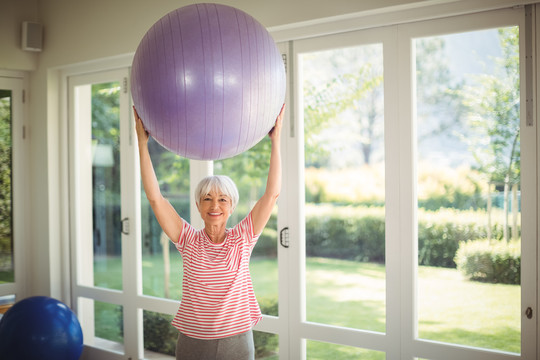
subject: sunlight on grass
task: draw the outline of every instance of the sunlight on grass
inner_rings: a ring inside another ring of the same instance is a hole
[[[306,305],[307,320],[332,325],[363,329],[380,332],[385,332],[385,265],[366,263],[361,264],[356,262],[335,259],[319,258],[308,258],[306,262]]]
[[[123,306],[98,301],[94,301],[95,311],[95,336],[115,342],[123,343],[123,330],[121,327],[121,314],[123,310]]]
[[[419,267],[418,302],[419,330],[419,337],[426,339],[520,353],[520,319],[521,299],[520,286],[514,285],[480,283],[465,280],[457,270],[428,267]]]
[[[264,297],[271,297],[278,298],[278,275],[277,258],[253,258],[250,263],[250,271],[256,296],[259,298]]]
[[[343,359],[381,360],[386,359],[386,354],[383,352],[374,351],[350,346],[339,345],[315,341],[307,341],[307,359],[314,360]]]
[[[457,270],[419,266],[418,296],[419,334],[421,338],[437,341],[511,352],[520,352],[520,301],[520,286],[472,282],[464,279]],[[307,320],[313,322],[382,332],[386,330],[385,289],[385,265],[324,258],[307,258],[306,263],[306,276]],[[250,267],[257,299],[278,297],[278,272],[276,259],[253,258]],[[161,255],[143,257],[144,294],[163,297],[163,259]],[[181,260],[179,256],[171,256],[170,297],[180,301],[181,293]],[[325,354],[334,359],[347,359],[351,357],[331,344],[313,342],[308,350],[323,360]],[[106,316],[100,316],[96,308],[96,329],[102,325],[105,332],[102,336],[108,338],[107,334],[116,312],[107,311]],[[121,288],[121,284],[112,283],[106,272],[96,274],[96,283],[104,283]],[[115,272],[114,267],[121,267],[120,259],[108,259],[109,271]],[[374,356],[362,354],[362,359],[380,359],[376,352]],[[118,337],[117,332],[109,337]]]

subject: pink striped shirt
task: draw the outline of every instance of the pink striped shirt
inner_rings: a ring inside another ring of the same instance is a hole
[[[171,324],[184,334],[188,336],[200,339],[216,339],[235,335],[249,330],[263,318],[254,293],[249,268],[249,262],[252,251],[258,238],[253,232],[251,213],[235,227],[227,230],[224,242],[220,244],[212,243],[204,230],[197,230],[185,221],[179,240],[176,245],[183,258],[183,292],[180,306]]]

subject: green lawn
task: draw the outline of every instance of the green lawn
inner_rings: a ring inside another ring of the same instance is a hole
[[[464,280],[457,270],[429,267],[420,267],[418,289],[419,338],[520,353],[520,287],[513,285],[487,284]],[[307,320],[314,322],[384,332],[386,327],[385,302],[385,269],[383,265],[332,259],[308,258],[306,266],[307,276],[306,280]],[[275,259],[252,259],[251,270],[256,294],[259,299],[277,298],[277,284],[278,272]],[[384,354],[355,348],[312,341],[308,341],[309,359],[344,359],[357,358],[361,355],[361,359],[384,359]],[[163,296],[163,261],[161,256],[143,258],[144,293],[148,295]],[[111,314],[116,313],[107,308],[107,304],[99,304],[104,313],[103,320],[96,319],[96,332],[103,328],[98,336],[118,341],[122,336],[111,328]],[[173,256],[171,260],[170,298],[180,299],[181,288],[179,256]],[[120,288],[120,283],[114,284],[114,270],[109,259],[107,272],[95,274],[96,283],[107,283],[109,287]],[[97,308],[96,318],[101,311]]]

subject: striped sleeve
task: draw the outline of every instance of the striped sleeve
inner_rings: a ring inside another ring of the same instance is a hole
[[[190,242],[194,237],[196,231],[194,227],[190,225],[187,221],[183,220],[183,225],[181,233],[178,240],[175,244],[175,245],[177,249],[180,253],[183,253],[186,247],[186,244]]]
[[[244,241],[254,246],[261,234],[254,234],[253,224],[252,219],[252,213],[250,212],[233,230],[233,234]]]

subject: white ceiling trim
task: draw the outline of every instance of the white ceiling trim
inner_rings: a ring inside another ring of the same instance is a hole
[[[520,7],[538,2],[538,0],[425,0],[406,4],[370,10],[354,13],[272,27],[267,28],[276,42],[283,42],[352,31],[414,22],[474,13],[507,8]]]

